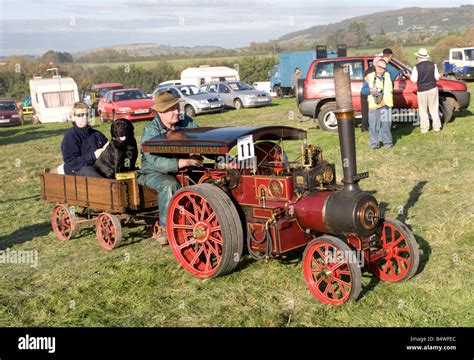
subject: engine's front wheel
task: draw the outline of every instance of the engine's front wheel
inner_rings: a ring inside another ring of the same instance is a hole
[[[344,241],[332,236],[325,235],[312,240],[306,247],[303,257],[303,272],[306,283],[312,293],[320,302],[327,303],[334,305],[340,305],[348,301],[357,299],[361,289],[361,270],[360,265],[356,260],[355,252]]]

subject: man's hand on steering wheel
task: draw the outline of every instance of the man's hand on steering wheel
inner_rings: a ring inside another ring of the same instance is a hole
[[[181,168],[190,167],[201,167],[203,166],[203,162],[202,161],[195,158],[190,158],[186,159],[179,159],[178,163],[178,167],[181,169]]]

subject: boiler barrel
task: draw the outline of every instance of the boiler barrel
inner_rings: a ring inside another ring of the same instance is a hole
[[[369,193],[358,190],[349,192],[343,191],[321,191],[305,196],[294,205],[294,211],[300,225],[305,231],[309,230],[313,232],[324,233],[338,235],[357,234],[363,236],[369,236],[373,234],[378,222],[378,213],[379,209],[377,200]]]

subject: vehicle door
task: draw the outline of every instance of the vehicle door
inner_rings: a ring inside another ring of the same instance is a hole
[[[450,51],[451,53],[450,60],[450,64],[452,64],[456,66],[458,68],[462,68],[464,65],[463,57],[463,53],[462,50],[455,50],[451,49]]]
[[[335,93],[333,76],[333,72],[334,62],[330,60],[322,60],[314,63],[312,69],[308,72],[307,77],[305,84],[305,98],[312,99],[335,98]]]
[[[103,97],[103,105],[104,105],[103,109],[104,114],[103,117],[107,119],[112,119],[113,103],[112,101],[113,97],[113,93],[111,92],[107,92]]]
[[[393,91],[394,109],[415,109],[418,107],[417,100],[417,88],[416,84],[412,82],[408,76],[402,75],[397,77],[394,81],[393,87]],[[403,66],[396,61],[392,60],[391,59],[390,64],[399,70],[403,72],[405,70]]]
[[[227,85],[223,83],[219,83],[217,91],[218,93],[223,100],[225,105],[228,106],[233,107],[233,95],[231,91]]]
[[[364,80],[363,76],[364,72],[364,59],[354,59],[352,60],[342,61],[342,66],[346,68],[349,71],[351,82],[352,103],[355,110],[359,112],[361,111],[361,97],[360,95]]]

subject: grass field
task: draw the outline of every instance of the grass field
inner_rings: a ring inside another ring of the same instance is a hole
[[[207,61],[212,63],[220,61],[225,62],[236,62],[246,56],[239,57],[233,56],[227,57],[211,57],[191,58],[171,59],[166,61],[176,69],[178,70],[182,70],[196,62],[203,62]],[[80,64],[86,67],[91,67],[100,65],[104,65],[109,66],[114,68],[123,66],[126,64],[132,65],[133,64],[137,66],[146,69],[154,68],[159,60],[146,60],[148,61],[122,62],[98,63],[88,63]],[[273,53],[268,55],[261,55],[258,57],[264,57],[273,56]]]
[[[411,327],[432,326],[474,326],[473,299],[474,189],[474,116],[465,110],[440,133],[420,134],[419,128],[406,124],[394,126],[395,146],[391,149],[369,150],[367,134],[356,130],[359,172],[370,171],[370,177],[361,183],[362,188],[373,191],[389,216],[406,218],[415,235],[420,247],[421,262],[419,272],[408,282],[397,284],[378,282],[367,273],[363,277],[363,287],[360,300],[337,307],[321,304],[310,294],[303,279],[300,254],[284,260],[256,261],[244,257],[235,272],[227,276],[211,280],[198,280],[179,267],[169,248],[162,248],[140,228],[125,230],[126,245],[112,251],[100,249],[92,230],[83,230],[78,238],[64,243],[58,242],[50,229],[50,212],[53,206],[39,199],[40,188],[38,175],[44,167],[61,163],[60,142],[70,124],[26,125],[22,127],[0,129],[0,182],[0,251],[36,250],[38,254],[37,268],[26,264],[0,264],[0,323],[4,326],[298,326],[330,327],[401,326]],[[195,117],[200,126],[253,125],[291,125],[308,130],[309,140],[323,148],[325,158],[337,164],[338,179],[342,179],[337,135],[316,130],[312,122],[296,122],[296,107],[293,99],[283,99],[266,108],[229,111],[221,114]],[[136,123],[137,139],[142,133],[145,123]],[[96,125],[100,130],[108,135],[110,125]]]

